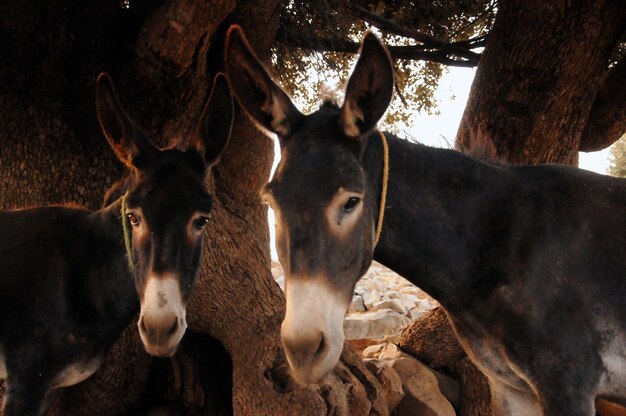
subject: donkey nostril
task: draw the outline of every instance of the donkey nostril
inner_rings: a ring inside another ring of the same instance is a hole
[[[321,338],[317,348],[314,354],[314,357],[317,358],[322,355],[324,351],[326,346],[325,337],[323,333],[319,335],[321,335]]]
[[[175,318],[171,326],[167,332],[167,335],[170,336],[174,334],[177,330],[179,325],[178,320],[179,319]]]
[[[142,332],[146,333],[148,332],[146,326],[145,327],[145,322],[143,316],[141,316],[139,322],[139,327]]]

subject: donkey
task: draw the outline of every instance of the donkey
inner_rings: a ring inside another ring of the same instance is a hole
[[[194,285],[202,251],[202,230],[208,222],[213,202],[204,185],[205,177],[228,143],[233,119],[233,101],[224,75],[216,77],[211,96],[204,107],[188,150],[182,151],[174,148],[159,150],[124,111],[116,95],[112,81],[106,73],[98,77],[96,105],[100,126],[118,158],[130,168],[130,178],[124,182],[126,194],[98,211],[60,206],[52,206],[0,212],[0,371],[8,383],[4,416],[38,415],[42,413],[50,390],[77,384],[94,373],[113,344],[139,311],[138,330],[146,351],[153,356],[173,356],[186,328],[185,307]]]
[[[348,82],[342,108],[327,102],[315,113],[303,116],[254,55],[239,27],[230,28],[227,39],[227,75],[238,103],[261,128],[279,136],[282,158],[271,181],[261,191],[262,198],[273,208],[276,218],[276,248],[286,276],[286,313],[281,329],[282,340],[294,378],[302,383],[315,383],[332,370],[339,358],[344,340],[342,322],[356,282],[374,258],[425,290],[442,304],[464,349],[489,379],[495,410],[498,415],[544,415],[593,416],[595,397],[626,401],[626,223],[626,181],[563,166],[513,167],[490,165],[455,151],[430,148],[375,131],[377,122],[386,110],[393,91],[393,67],[387,50],[370,31],[362,39],[359,59]],[[387,203],[382,204],[385,170],[388,174]],[[381,240],[375,245],[376,224],[381,230]],[[388,143],[388,168],[384,167],[384,153]],[[377,221],[382,209],[385,220]]]

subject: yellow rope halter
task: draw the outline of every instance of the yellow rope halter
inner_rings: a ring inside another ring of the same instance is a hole
[[[132,247],[131,232],[129,222],[127,215],[127,198],[129,194],[128,191],[122,196],[121,207],[121,215],[123,232],[128,266],[131,273],[134,273],[134,266],[132,252]]]
[[[383,148],[383,170],[382,187],[378,219],[376,232],[375,237],[375,247],[378,243],[382,232],[382,228],[386,201],[388,180],[389,170],[389,153],[387,140],[385,135],[379,130],[377,130],[382,142]]]

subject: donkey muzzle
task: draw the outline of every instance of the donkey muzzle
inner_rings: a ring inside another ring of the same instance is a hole
[[[185,316],[185,309],[182,299],[182,295],[178,281],[172,275],[160,276],[153,275],[148,277],[141,305],[140,317],[138,321],[139,334],[146,350],[149,354],[162,357],[174,355],[178,345],[184,334],[187,327]]]
[[[343,319],[349,304],[343,300],[325,283],[323,277],[313,278],[297,276],[287,278],[288,282],[286,286],[287,309],[281,328],[281,337],[286,356],[294,378],[301,384],[312,384],[318,382],[335,367],[341,354],[344,339],[343,330]]]

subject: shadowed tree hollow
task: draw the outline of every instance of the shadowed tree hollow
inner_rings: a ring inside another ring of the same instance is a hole
[[[292,64],[312,51],[324,51],[340,72],[349,69],[345,56],[357,51],[352,36],[372,24],[390,41],[402,84],[398,89],[412,108],[420,107],[411,100],[428,99],[428,90],[411,90],[411,62],[426,59],[432,67],[419,69],[436,80],[440,65],[479,66],[457,139],[466,148],[482,147],[510,163],[576,163],[577,152],[605,148],[626,132],[625,100],[626,79],[620,47],[626,27],[626,5],[622,0],[564,1],[451,2],[448,7],[422,9],[405,0],[383,2],[373,10],[366,1],[333,0],[326,8],[317,2],[251,1],[95,1],[57,0],[47,1],[0,2],[0,208],[5,209],[64,202],[78,203],[94,209],[101,205],[105,190],[125,174],[99,131],[95,115],[95,80],[99,72],[108,71],[116,82],[120,98],[130,115],[161,145],[186,146],[215,74],[222,70],[224,34],[230,23],[241,25],[261,59],[269,64],[273,49],[280,72],[305,77],[304,67]],[[118,340],[99,372],[83,383],[57,392],[52,403],[51,415],[136,415],[159,409],[174,414],[207,415],[324,415],[375,415],[388,413],[380,385],[349,346],[345,348],[341,363],[325,386],[297,387],[286,373],[278,330],[284,313],[284,296],[271,278],[266,208],[259,203],[258,191],[269,175],[272,159],[272,145],[237,108],[230,147],[206,183],[215,199],[214,216],[206,231],[202,270],[188,309],[189,333],[175,359],[153,359],[144,352],[134,324]],[[297,19],[311,12],[312,20]]]

